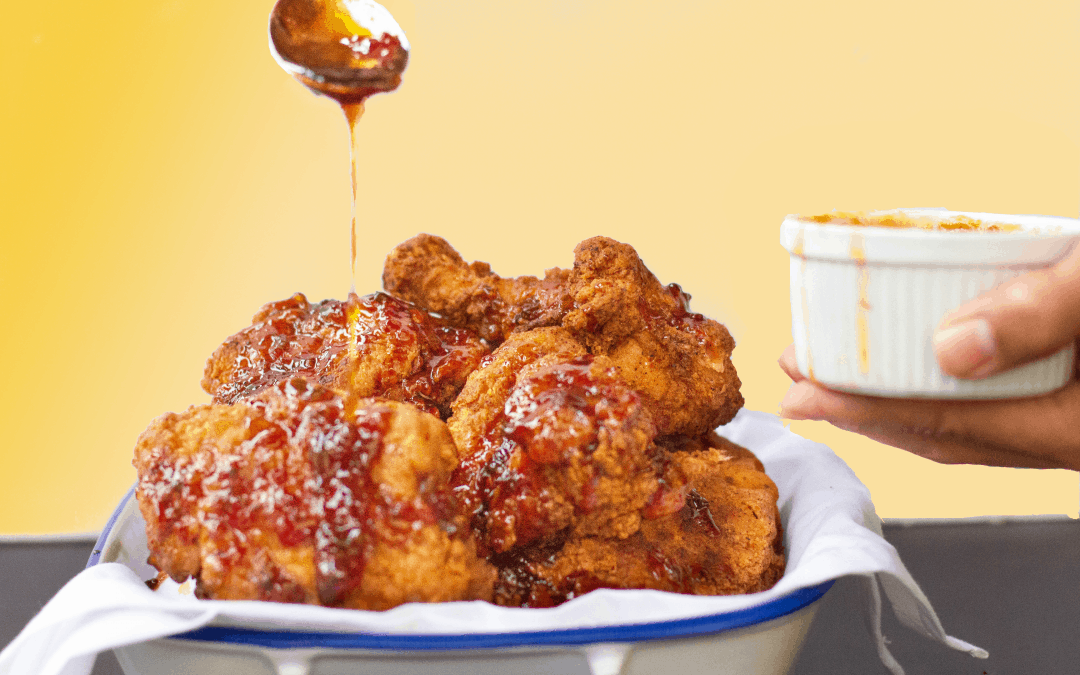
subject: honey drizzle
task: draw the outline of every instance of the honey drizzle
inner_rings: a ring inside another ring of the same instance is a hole
[[[856,232],[851,235],[849,247],[849,256],[857,265],[859,276],[859,293],[856,314],[857,348],[860,372],[865,375],[869,372],[868,312],[871,308],[868,299],[869,271],[866,264],[865,242],[862,234]]]
[[[358,166],[360,154],[358,144],[357,125],[364,112],[364,104],[362,100],[354,103],[342,103],[341,106],[349,126],[350,142],[351,176],[352,198],[351,221],[350,258],[351,281],[350,286],[350,296],[356,295],[356,265],[357,243],[358,191]]]

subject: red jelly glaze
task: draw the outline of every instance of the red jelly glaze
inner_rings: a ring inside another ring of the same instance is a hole
[[[720,358],[721,351],[710,336],[707,327],[710,321],[701,314],[690,312],[689,305],[691,296],[682,290],[680,284],[672,283],[664,288],[675,303],[662,307],[651,307],[642,296],[638,302],[638,310],[650,329],[662,324],[692,335],[711,358]]]
[[[259,532],[275,535],[284,547],[314,545],[318,599],[322,605],[337,605],[362,581],[366,565],[377,546],[402,545],[416,525],[437,525],[453,533],[454,504],[447,489],[427,489],[413,501],[401,502],[387,495],[371,477],[372,469],[380,459],[392,415],[391,407],[377,403],[352,411],[349,404],[331,390],[293,376],[247,402],[246,439],[229,451],[193,455],[154,463],[140,480],[140,489],[156,502],[158,518],[175,530],[184,530],[191,537],[203,536],[206,550],[211,550],[225,570],[250,555],[260,555],[249,535]],[[303,590],[273,567],[265,578],[257,579],[262,599],[292,602],[303,600]]]
[[[159,531],[163,538],[175,537],[185,546],[197,545],[199,528],[197,505],[203,496],[202,481],[205,468],[192,457],[167,457],[163,448],[155,448],[146,468],[140,474],[138,492],[153,504]]]
[[[309,303],[303,294],[298,293],[287,299],[266,304],[254,317],[252,324],[228,341],[236,346],[229,378],[213,392],[216,403],[231,403],[255,395],[264,388],[298,375],[302,375],[319,384],[330,384],[333,378],[332,369],[347,357],[348,334],[345,302],[328,300],[315,304]]]
[[[586,355],[567,363],[551,366],[519,382],[487,430],[480,450],[463,457],[454,478],[457,491],[472,519],[473,529],[496,551],[523,546],[554,532],[545,503],[551,492],[565,489],[556,483],[561,476],[551,473],[578,457],[587,471],[595,471],[588,459],[599,445],[599,430],[605,426],[620,427],[638,406],[639,396],[621,383],[612,372],[598,378],[591,370],[593,357]],[[598,475],[594,474],[581,487],[581,495],[569,495],[578,511],[587,513],[595,504],[593,488]]]
[[[236,347],[229,376],[214,393],[215,402],[230,403],[253,396],[268,386],[299,374],[326,386],[348,387],[349,347],[355,333],[355,357],[361,361],[370,355],[379,363],[365,362],[358,365],[375,370],[374,390],[359,393],[363,396],[377,396],[409,402],[444,419],[449,415],[449,403],[484,356],[489,350],[472,332],[447,326],[443,320],[385,293],[378,293],[362,297],[353,296],[347,301],[327,300],[313,305],[301,294],[264,306],[250,326],[230,340]],[[350,330],[349,316],[356,322]]]
[[[385,499],[370,476],[370,467],[379,460],[391,415],[387,409],[361,410],[351,425],[345,420],[341,406],[332,406],[318,411],[306,421],[316,418],[311,435],[303,440],[308,443],[315,471],[315,489],[322,497],[323,516],[315,533],[316,583],[320,602],[325,605],[339,604],[351,589],[360,583],[366,565],[380,539],[380,528],[387,524]]]

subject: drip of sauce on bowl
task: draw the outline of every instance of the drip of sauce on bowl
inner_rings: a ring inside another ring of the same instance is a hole
[[[858,294],[858,301],[856,311],[857,350],[860,372],[865,375],[869,373],[868,315],[870,308],[868,297],[869,273],[866,263],[865,243],[862,233],[856,232],[851,235],[849,246],[849,256],[856,264],[859,277]]]
[[[797,233],[792,249],[792,254],[800,259],[800,273],[803,281],[800,287],[804,334],[804,339],[806,347],[807,365],[807,377],[811,382],[815,382],[812,353],[811,351],[809,305],[806,280],[806,271],[807,263],[804,251],[804,232],[801,228]]]
[[[401,28],[385,8],[371,0],[278,0],[270,15],[269,32],[271,52],[282,67],[315,93],[332,98],[341,106],[350,128],[351,182],[353,191],[350,260],[352,285],[349,296],[355,294],[355,275],[357,236],[357,209],[360,179],[360,149],[357,136],[357,125],[363,113],[365,100],[374,94],[392,91],[398,87],[407,64],[410,46]]]

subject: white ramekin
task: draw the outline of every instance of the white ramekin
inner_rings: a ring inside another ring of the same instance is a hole
[[[834,389],[879,396],[983,399],[1031,396],[1046,393],[1067,384],[1073,371],[1074,349],[1071,345],[1052,356],[983,380],[962,380],[945,375],[938,367],[932,347],[932,334],[946,313],[1007,280],[1033,270],[1050,267],[1070,252],[1080,237],[1080,220],[1040,215],[1008,215],[947,211],[943,209],[901,209],[889,212],[911,217],[949,218],[964,216],[986,222],[1018,226],[1008,231],[947,231],[912,228],[868,227],[811,222],[794,215],[786,217],[781,228],[781,244],[790,254],[792,330],[799,369],[809,379]]]

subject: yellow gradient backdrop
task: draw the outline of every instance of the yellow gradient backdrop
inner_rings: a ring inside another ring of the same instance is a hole
[[[468,259],[485,259],[504,275],[569,265],[577,241],[601,233],[632,243],[663,282],[678,281],[694,296],[693,307],[728,324],[739,343],[735,357],[749,408],[774,411],[789,382],[774,363],[790,339],[786,256],[777,241],[785,213],[915,206],[1076,216],[1080,202],[1080,4],[975,2],[635,2],[607,0],[479,1],[397,0],[389,3],[414,45],[401,91],[372,99],[360,128],[366,147],[359,291],[377,291],[382,259],[394,244],[422,230],[445,235]],[[343,297],[349,287],[348,140],[341,112],[292,81],[270,58],[265,33],[270,0],[116,0],[106,4],[60,0],[5,6],[0,41],[5,76],[0,97],[0,351],[6,365],[0,393],[0,533],[97,530],[134,479],[130,449],[152,417],[208,400],[198,385],[206,357],[264,303],[302,290],[311,299]],[[1078,496],[1076,473],[943,467],[820,424],[800,423],[793,430],[833,447],[868,485],[882,516],[932,516],[1076,512]]]

